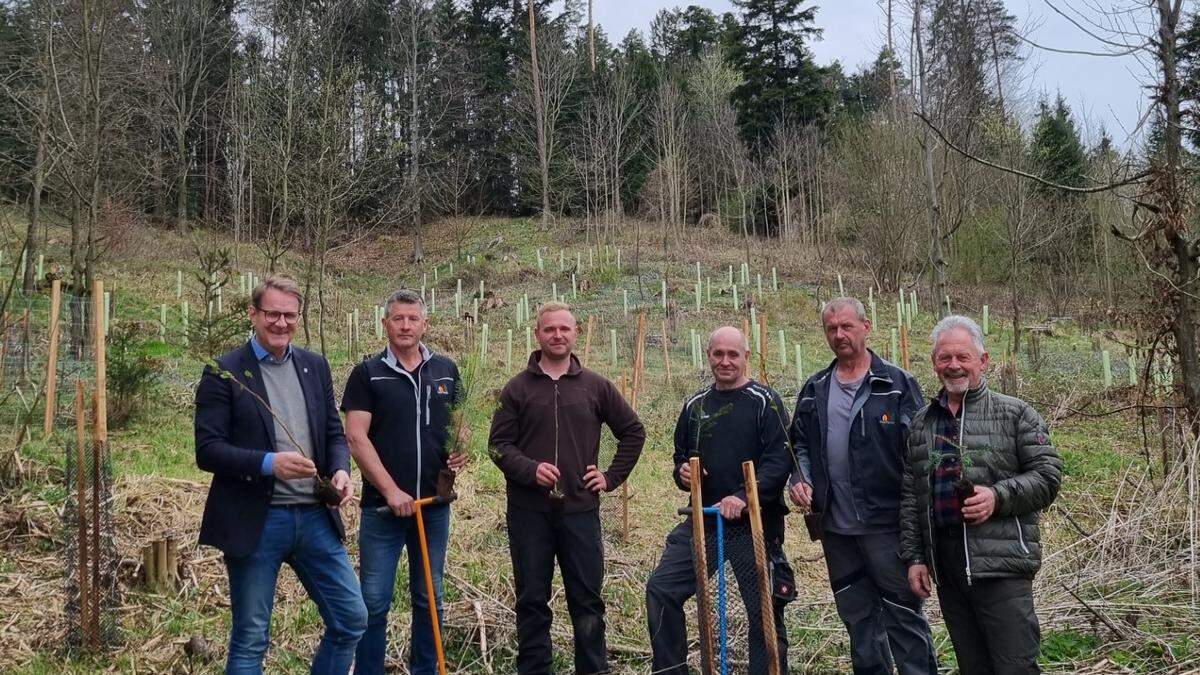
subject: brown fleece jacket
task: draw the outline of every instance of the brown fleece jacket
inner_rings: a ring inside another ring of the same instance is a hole
[[[559,489],[565,496],[564,513],[575,513],[598,509],[598,495],[587,490],[582,479],[587,466],[597,464],[602,423],[608,426],[619,444],[615,456],[607,469],[600,467],[607,479],[609,492],[625,481],[637,462],[645,441],[645,430],[636,414],[612,383],[602,376],[583,367],[573,354],[568,372],[556,381],[544,374],[539,365],[541,351],[534,351],[530,356],[527,368],[508,381],[501,394],[498,408],[493,416],[489,439],[489,454],[506,477],[508,501],[511,506],[540,511],[550,511],[549,489],[538,486],[535,478],[537,465],[543,462],[555,464],[560,471]]]

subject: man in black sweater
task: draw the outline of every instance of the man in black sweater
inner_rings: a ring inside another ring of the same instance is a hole
[[[701,491],[704,506],[717,506],[725,520],[725,556],[731,562],[746,609],[750,642],[750,673],[767,673],[758,590],[748,519],[743,517],[747,504],[742,463],[749,460],[755,464],[768,557],[782,565],[787,565],[781,554],[786,510],[782,500],[782,490],[792,467],[787,442],[788,418],[778,393],[746,377],[748,344],[741,330],[726,326],[712,333],[706,354],[715,383],[688,398],[675,428],[674,479],[680,490],[691,490],[690,457],[699,456],[703,473]],[[669,533],[660,563],[647,582],[647,613],[653,657],[652,672],[687,675],[687,638],[683,603],[697,592],[692,553],[692,524],[690,518]],[[775,631],[782,672],[786,672],[787,641],[782,619],[785,601],[775,600]],[[706,541],[709,576],[716,571],[715,525],[705,526],[714,536]]]

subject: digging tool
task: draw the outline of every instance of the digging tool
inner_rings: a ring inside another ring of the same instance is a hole
[[[417,524],[420,549],[421,554],[432,629],[437,658],[439,675],[446,675],[447,671],[438,613],[438,605],[433,582],[422,509],[426,506],[449,504],[457,499],[457,494],[453,492],[445,495],[439,495],[415,500],[413,504],[414,510],[413,514]],[[377,513],[391,513],[390,507],[385,506],[376,508]]]
[[[723,675],[728,675],[728,642],[726,618],[727,614],[726,599],[726,582],[724,544],[724,520],[717,506],[701,508],[703,516],[714,516],[716,524],[717,558],[716,564],[718,575],[717,611],[719,642],[719,672]],[[678,508],[679,515],[690,516],[694,513],[692,507]]]

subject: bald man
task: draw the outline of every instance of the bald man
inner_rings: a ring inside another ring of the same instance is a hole
[[[706,352],[714,383],[688,398],[675,427],[674,478],[680,490],[691,490],[690,457],[700,457],[703,473],[701,490],[704,506],[718,506],[725,520],[725,554],[731,562],[746,609],[750,642],[749,673],[767,673],[760,605],[746,507],[748,502],[741,463],[751,461],[755,464],[767,550],[777,581],[792,576],[782,552],[785,507],[781,495],[792,465],[787,443],[788,418],[778,393],[746,377],[748,342],[740,330],[727,326],[712,332]],[[692,553],[692,524],[690,518],[670,531],[660,563],[647,582],[647,611],[653,657],[652,672],[687,675],[687,638],[683,603],[697,592]],[[786,672],[787,644],[782,615],[787,593],[776,593],[774,626],[782,672]],[[715,525],[707,523],[708,575],[716,571]],[[791,593],[793,583],[783,584]]]

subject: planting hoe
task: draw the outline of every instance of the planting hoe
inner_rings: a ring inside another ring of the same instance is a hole
[[[458,498],[456,493],[451,492],[444,495],[440,494],[433,497],[422,498],[414,501],[414,510],[413,514],[417,524],[420,549],[429,608],[430,617],[438,666],[439,675],[446,675],[447,672],[436,598],[428,552],[428,548],[422,509],[426,506],[449,504]],[[377,513],[391,513],[390,507],[385,506],[376,508]]]

